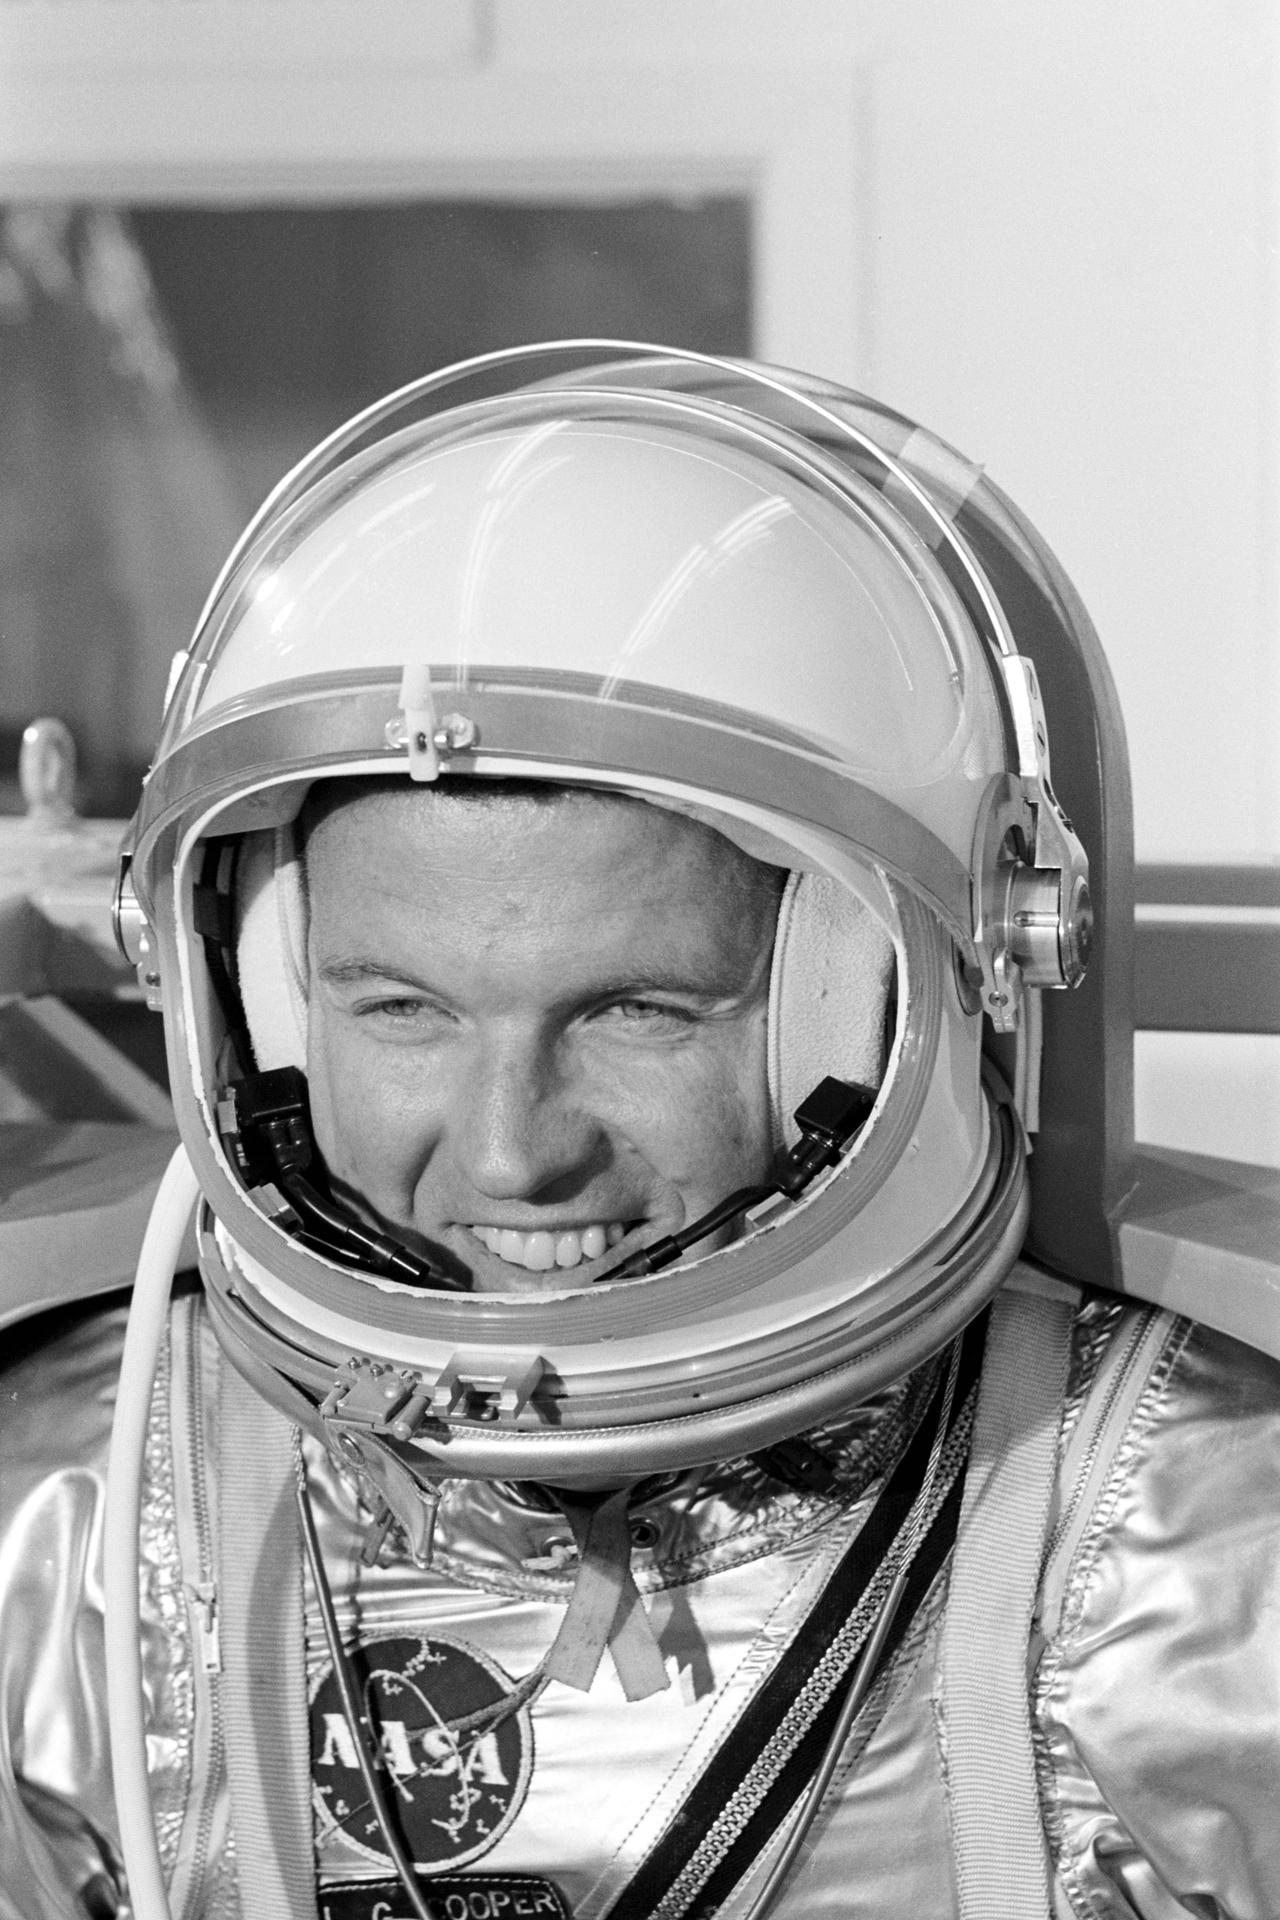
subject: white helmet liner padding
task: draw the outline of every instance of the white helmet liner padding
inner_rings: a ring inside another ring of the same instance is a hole
[[[236,875],[237,909],[237,967],[241,999],[257,1065],[262,1072],[290,1065],[305,1069],[307,1018],[307,907],[303,867],[293,823],[277,828],[243,835]]]
[[[894,957],[891,939],[883,926],[844,884],[827,875],[792,872],[779,907],[770,986],[768,1056],[769,1085],[777,1138],[790,1147],[800,1138],[791,1116],[806,1096],[828,1075],[874,1088],[881,1084],[886,1050],[885,1015]]]
[[[882,1079],[886,1049],[885,1018],[894,957],[891,939],[881,922],[845,885],[826,875],[792,872],[780,903],[771,974],[768,1045],[769,1092],[776,1140],[789,1146],[799,1137],[791,1117],[796,1107],[826,1075],[875,1087]],[[306,974],[307,904],[303,864],[291,825],[244,835],[237,869],[238,965],[240,991],[258,1068],[264,1070],[306,1063],[307,978]]]

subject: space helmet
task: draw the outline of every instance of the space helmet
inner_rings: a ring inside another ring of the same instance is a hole
[[[817,1427],[927,1360],[982,1309],[1020,1253],[1030,1216],[1029,1145],[1039,1126],[1043,994],[1079,985],[1090,958],[1093,912],[1085,848],[1053,791],[1040,662],[1093,647],[1086,620],[1043,545],[972,464],[906,419],[843,389],[777,368],[628,343],[568,342],[497,353],[421,379],[339,429],[278,486],[232,553],[176,670],[121,880],[120,933],[165,1021],[177,1122],[201,1193],[197,1237],[211,1312],[228,1356],[270,1399],[317,1429],[372,1438],[424,1474],[553,1481],[672,1470],[763,1449]],[[307,1127],[307,895],[298,813],[317,780],[456,788],[473,781],[586,786],[684,813],[785,873],[769,987],[768,1073],[779,1171],[761,1190],[725,1197],[732,1235],[699,1233],[603,1268],[597,1284],[529,1293],[473,1292],[337,1201]]]

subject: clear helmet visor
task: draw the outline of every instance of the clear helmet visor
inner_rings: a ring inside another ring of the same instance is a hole
[[[258,703],[360,675],[431,691],[437,725],[448,705],[468,720],[466,694],[506,687],[572,696],[584,758],[596,743],[587,704],[700,721],[703,727],[782,746],[898,805],[967,867],[982,788],[1004,764],[1000,712],[971,622],[922,539],[873,489],[770,429],[745,427],[730,409],[662,405],[651,400],[543,393],[408,428],[346,464],[310,492],[250,547],[216,603],[166,726],[165,746]],[[691,787],[706,783],[706,761],[689,736]]]

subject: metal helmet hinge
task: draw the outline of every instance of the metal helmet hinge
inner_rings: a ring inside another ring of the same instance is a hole
[[[134,967],[148,1010],[159,1013],[163,1006],[160,975],[154,933],[138,900],[131,873],[133,855],[131,850],[124,850],[119,857],[112,907],[112,925],[117,947],[127,962]]]
[[[975,954],[980,972],[982,1006],[999,1033],[1016,1029],[1023,990],[1075,987],[1084,976],[1092,944],[1092,911],[1086,854],[1053,791],[1049,763],[1048,735],[1034,664],[1023,655],[1007,655],[1002,662],[1018,750],[1019,771],[994,778],[984,798],[976,831],[973,912]]]

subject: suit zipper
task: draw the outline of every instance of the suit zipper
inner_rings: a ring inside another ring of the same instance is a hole
[[[1063,1484],[1070,1488],[1046,1546],[1041,1569],[1042,1612],[1033,1642],[1037,1652],[1060,1633],[1068,1579],[1097,1503],[1113,1467],[1116,1453],[1135,1413],[1154,1366],[1170,1336],[1172,1321],[1164,1311],[1150,1307],[1143,1309],[1105,1355],[1098,1373],[1105,1376],[1095,1412],[1090,1409],[1088,1392],[1077,1425],[1068,1444],[1060,1471]]]

